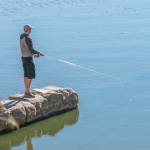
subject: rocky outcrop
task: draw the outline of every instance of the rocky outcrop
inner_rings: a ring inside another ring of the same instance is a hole
[[[56,114],[60,113],[77,108],[79,103],[79,100],[78,95],[76,92],[69,88],[61,88],[53,86],[46,86],[46,87],[39,89],[33,89],[32,92],[35,96],[35,98],[27,98],[22,94],[14,94],[16,95],[9,96],[9,100],[3,101],[2,100],[2,104],[6,107],[0,110],[0,133],[2,133],[10,131],[10,126],[9,119],[12,115],[19,126],[23,126],[32,122],[46,118]]]

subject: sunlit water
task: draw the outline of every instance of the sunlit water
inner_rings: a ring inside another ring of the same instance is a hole
[[[4,100],[8,99],[8,96],[17,93],[24,93],[23,72],[19,41],[19,37],[23,30],[24,24],[30,24],[35,27],[30,36],[33,40],[34,48],[42,52],[46,55],[76,64],[111,76],[120,79],[128,96],[132,101],[128,100],[118,80],[113,79],[108,77],[61,62],[43,57],[34,60],[36,67],[37,77],[33,82],[31,88],[40,88],[49,85],[53,85],[61,87],[70,87],[78,93],[79,97],[80,105],[79,109],[38,122],[16,131],[0,136],[0,149],[25,150],[45,150],[49,149],[66,150],[97,150],[101,149],[106,150],[149,150],[150,146],[150,114],[149,116],[150,96],[150,66],[149,62],[150,54],[150,20],[149,16],[150,12],[150,2],[147,0],[116,0],[112,1],[108,0],[67,0],[63,1],[59,0],[39,0],[33,1],[29,0],[23,1],[16,0],[10,1],[0,1],[0,33],[1,31],[0,41],[1,45],[0,50],[0,97]]]

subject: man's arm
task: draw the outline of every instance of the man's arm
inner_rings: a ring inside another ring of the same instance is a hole
[[[28,36],[26,36],[25,41],[26,39],[26,43],[31,54],[38,54],[40,53],[33,48],[33,43],[30,37]]]

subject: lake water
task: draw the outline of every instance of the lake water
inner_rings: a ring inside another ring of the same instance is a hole
[[[150,15],[150,0],[116,0],[112,1],[108,0],[40,0],[33,1],[29,0],[20,0],[4,1],[0,0],[0,33],[1,31],[0,41],[1,45],[0,50],[0,97],[4,100],[8,99],[8,96],[17,93],[24,93],[23,72],[21,57],[19,38],[25,24],[30,24],[35,27],[30,36],[33,40],[34,48],[42,52],[46,55],[64,60],[108,75],[120,79],[129,98],[127,98],[118,80],[86,70],[68,64],[42,57],[34,60],[36,67],[37,78],[33,80],[31,89],[36,88],[40,88],[48,85],[52,85],[60,87],[70,87],[78,93],[79,97],[79,108],[75,110],[41,121],[7,134],[0,136],[0,150],[45,150],[49,149],[64,150],[100,150],[150,150],[150,108],[149,110],[150,102],[150,65],[149,61],[150,51]]]

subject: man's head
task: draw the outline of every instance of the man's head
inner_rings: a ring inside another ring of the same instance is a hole
[[[32,29],[35,27],[33,27],[29,24],[28,24],[24,26],[24,31],[26,34],[30,34]]]

